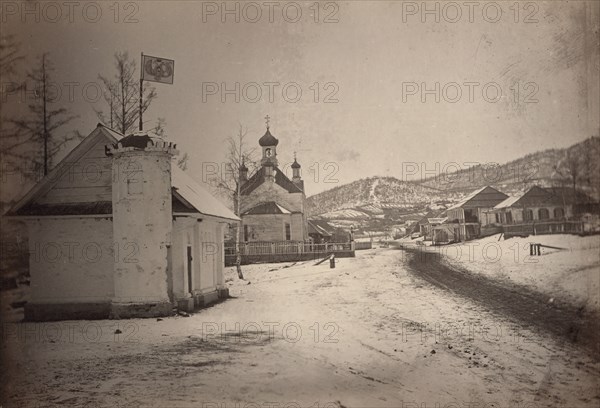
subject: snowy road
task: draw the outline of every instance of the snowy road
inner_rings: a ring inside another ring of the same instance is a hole
[[[189,317],[122,321],[66,322],[10,326],[5,332],[4,352],[9,369],[22,374],[8,377],[3,370],[3,406],[208,407],[417,407],[553,407],[597,407],[599,402],[599,361],[567,341],[487,310],[481,304],[427,283],[409,272],[410,259],[403,251],[378,249],[358,252],[356,259],[340,259],[335,269],[313,263],[257,265],[245,267],[245,276],[252,284],[236,280],[230,283],[231,299]],[[116,324],[122,333],[115,334]]]
[[[420,249],[408,250],[409,270],[419,277],[439,287],[453,292],[464,298],[474,301],[494,312],[501,314],[530,327],[536,327],[548,333],[563,337],[567,340],[580,345],[599,355],[600,351],[598,342],[600,335],[598,326],[600,322],[600,316],[586,310],[582,307],[576,307],[566,303],[555,300],[549,303],[549,296],[530,290],[523,286],[494,280],[482,275],[473,274],[453,264],[436,252]]]

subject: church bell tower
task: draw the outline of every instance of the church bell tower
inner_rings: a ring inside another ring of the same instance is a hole
[[[269,120],[269,116],[265,116],[267,128],[266,132],[259,140],[259,144],[262,149],[262,155],[261,164],[264,168],[267,179],[273,181],[275,174],[275,169],[278,165],[277,155],[277,151],[276,149],[279,142],[270,132]]]

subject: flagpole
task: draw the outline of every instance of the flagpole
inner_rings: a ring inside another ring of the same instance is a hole
[[[143,67],[144,59],[144,55],[142,51],[141,55],[140,76],[140,83],[139,90],[140,88],[139,103],[139,131],[143,131],[143,121],[142,117],[143,111],[143,73],[144,65]]]

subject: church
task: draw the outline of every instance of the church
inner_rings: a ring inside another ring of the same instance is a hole
[[[252,176],[248,178],[248,169],[244,164],[240,167],[239,174],[241,187],[240,204],[240,213],[242,233],[242,241],[246,242],[271,241],[305,241],[309,240],[305,204],[306,198],[300,172],[301,168],[295,157],[291,166],[292,172],[291,181],[280,168],[277,156],[278,139],[270,132],[269,119],[267,115],[267,128],[265,133],[259,140],[262,156],[259,169]]]

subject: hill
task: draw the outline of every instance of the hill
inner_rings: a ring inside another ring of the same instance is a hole
[[[577,189],[583,189],[598,200],[600,184],[600,137],[596,136],[564,149],[549,149],[524,156],[504,164],[480,165],[456,172],[434,176],[419,182],[403,181],[393,177],[372,177],[359,180],[333,188],[307,198],[307,212],[309,216],[326,219],[338,226],[347,228],[351,226],[367,231],[384,231],[407,220],[416,220],[428,212],[440,212],[478,188],[490,185],[510,195],[525,191],[534,185],[547,186],[572,186],[574,178]]]

